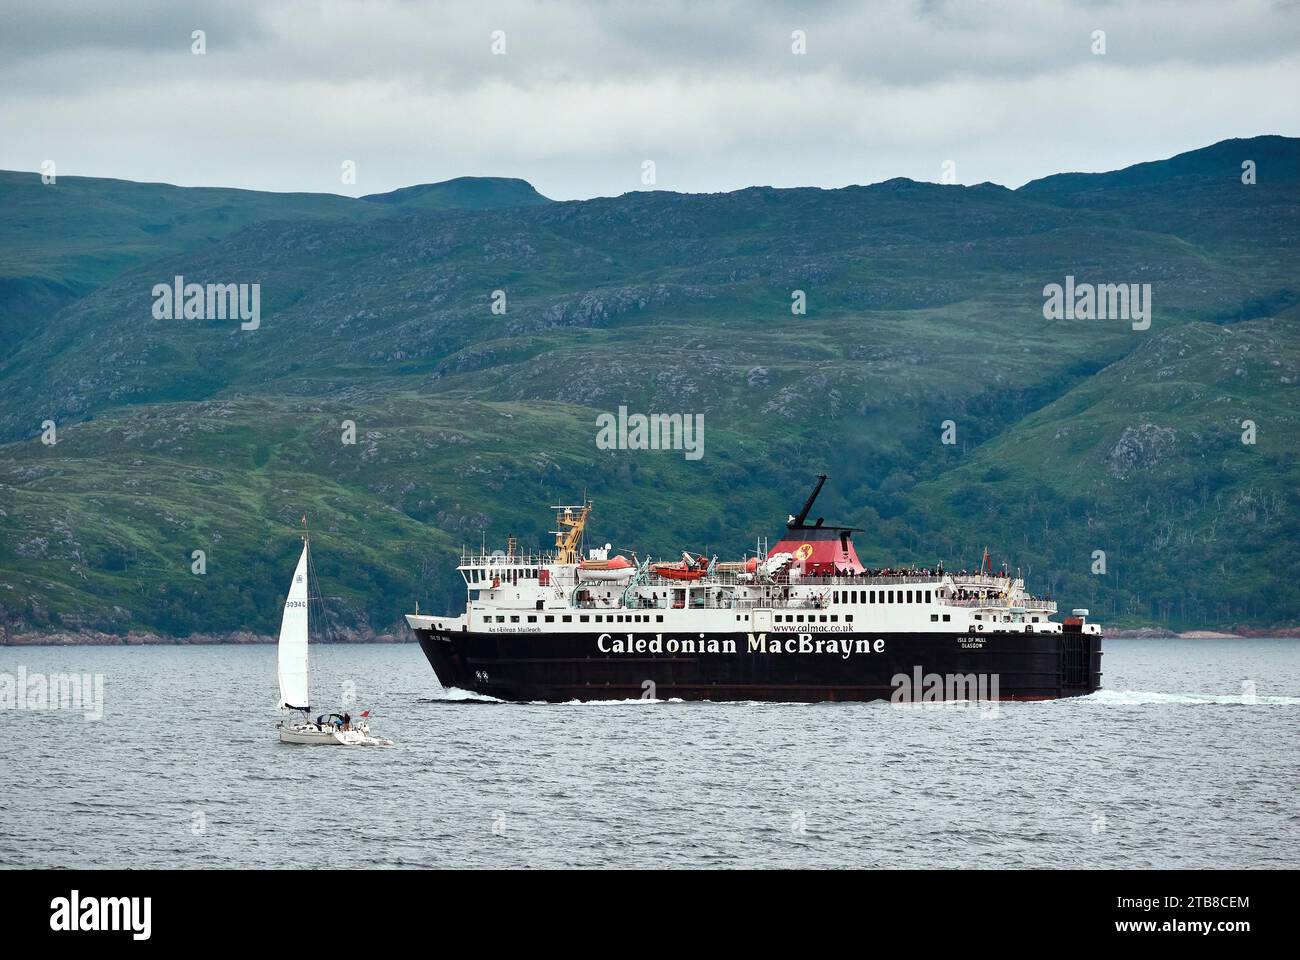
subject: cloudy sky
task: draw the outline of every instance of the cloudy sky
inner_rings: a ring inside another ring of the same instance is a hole
[[[938,181],[951,160],[959,183],[993,181],[1011,186],[1057,171],[1111,169],[1240,136],[1300,133],[1300,0],[944,2],[588,2],[329,0],[40,2],[0,0],[0,169],[34,170],[54,159],[59,173],[178,183],[361,194],[464,175],[516,176],[558,200],[642,190],[643,163],[654,161],[657,189],[700,192],[756,185],[833,187],[901,176]],[[340,182],[341,165],[356,162],[356,185]],[[193,31],[205,31],[206,54],[193,54]],[[792,53],[793,31],[806,35],[806,55]],[[505,54],[493,54],[493,31],[504,32]],[[1105,32],[1105,55],[1093,53],[1097,30]]]

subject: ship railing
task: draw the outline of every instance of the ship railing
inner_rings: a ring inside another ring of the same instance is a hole
[[[940,597],[937,601],[943,605],[970,608],[1019,608],[1029,611],[1037,611],[1056,612],[1057,608],[1056,602],[1051,600],[1031,599],[1016,599],[992,597],[982,599],[976,598],[961,599]]]
[[[1024,583],[1023,578],[1011,578],[1007,576],[996,576],[980,574],[956,573],[949,574],[957,586],[972,586],[1005,588],[1008,584],[1016,588],[1023,588]]]
[[[671,588],[705,588],[713,586],[736,586],[751,587],[775,584],[780,586],[838,588],[869,586],[887,586],[921,584],[937,585],[944,582],[946,575],[929,574],[877,576],[790,576],[784,573],[766,580],[748,575],[729,573],[719,573],[699,579],[688,581],[662,577],[651,573],[637,586],[650,586],[658,589]]]
[[[719,601],[716,597],[703,598],[696,596],[689,602],[689,609],[748,610],[763,608],[784,609],[827,609],[833,604],[816,598],[795,598],[791,599],[777,598],[743,599],[728,596]],[[620,604],[609,604],[593,601],[578,601],[573,605],[576,609],[604,611],[685,609],[684,605],[667,598],[657,598],[640,603]]]
[[[490,567],[507,566],[543,566],[554,564],[555,558],[553,554],[521,554],[507,555],[503,552],[495,555],[489,554],[462,554],[458,568]]]

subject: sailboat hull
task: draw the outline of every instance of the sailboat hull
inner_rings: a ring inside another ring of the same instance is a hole
[[[378,746],[391,746],[392,741],[370,736],[367,732],[355,729],[346,731],[317,729],[314,725],[279,726],[279,740],[283,743],[306,745]]]
[[[279,741],[285,743],[312,745],[339,745],[341,741],[337,737],[336,732],[325,730],[318,730],[314,728],[279,727]]]

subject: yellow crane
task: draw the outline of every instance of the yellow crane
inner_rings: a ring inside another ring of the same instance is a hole
[[[552,531],[556,537],[556,554],[555,563],[560,564],[577,564],[580,559],[583,532],[593,503],[588,501],[580,506],[552,506],[557,515],[557,530]]]

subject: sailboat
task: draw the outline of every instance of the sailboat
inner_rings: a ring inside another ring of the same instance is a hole
[[[304,530],[302,550],[284,607],[278,646],[278,676],[280,692],[280,710],[285,711],[301,711],[301,720],[281,721],[277,724],[280,742],[298,744],[364,746],[392,746],[392,741],[371,736],[368,721],[369,711],[363,711],[360,724],[345,723],[345,716],[337,714],[322,715],[313,722],[309,717],[310,710],[309,653],[310,601],[309,583],[311,566],[309,537]]]

